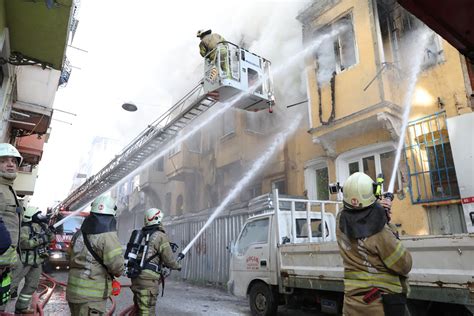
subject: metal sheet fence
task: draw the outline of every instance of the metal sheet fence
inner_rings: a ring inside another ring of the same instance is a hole
[[[181,273],[172,273],[171,277],[185,279],[189,281],[204,283],[211,283],[225,285],[229,278],[230,251],[227,248],[232,240],[236,240],[243,225],[248,217],[262,212],[263,210],[257,211],[245,207],[238,209],[234,209],[230,212],[217,218],[202,234],[191,248],[182,262],[183,266]],[[186,246],[199,231],[203,226],[211,213],[210,211],[205,214],[184,216],[178,220],[169,221],[164,223],[166,231],[171,241],[177,243],[181,250]]]

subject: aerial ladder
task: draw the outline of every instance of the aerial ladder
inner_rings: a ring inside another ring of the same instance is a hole
[[[116,184],[139,167],[167,144],[175,138],[178,133],[192,121],[216,104],[230,100],[240,94],[232,106],[241,109],[252,111],[267,109],[271,112],[274,103],[273,86],[270,68],[271,64],[268,60],[230,42],[224,41],[216,46],[215,60],[209,60],[210,53],[204,57],[204,78],[168,110],[146,128],[125,147],[122,152],[118,155],[96,174],[90,177],[64,200],[55,207],[59,209],[66,209],[71,211],[80,210],[99,195],[109,190]]]

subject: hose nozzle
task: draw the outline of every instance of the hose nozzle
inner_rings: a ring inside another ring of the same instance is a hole
[[[185,257],[185,254],[181,253],[179,253],[177,259],[178,263],[179,262]]]
[[[390,199],[392,202],[394,199],[394,194],[390,192],[387,192],[383,194],[383,197],[386,198]]]

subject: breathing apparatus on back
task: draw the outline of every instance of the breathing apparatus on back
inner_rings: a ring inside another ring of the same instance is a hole
[[[164,215],[162,211],[156,208],[151,208],[145,212],[143,229],[139,230],[134,230],[127,245],[126,251],[124,256],[126,269],[125,270],[125,274],[130,278],[137,278],[143,269],[148,269],[158,273],[162,273],[162,267],[158,265],[151,263],[151,260],[157,257],[159,253],[154,254],[150,257],[146,258],[148,252],[150,239],[153,233],[161,229],[160,225]],[[170,243],[173,252],[177,251],[178,246],[174,243]]]

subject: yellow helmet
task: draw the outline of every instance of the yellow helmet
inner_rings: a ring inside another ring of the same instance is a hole
[[[163,211],[157,208],[149,208],[151,209],[146,210],[144,215],[144,226],[149,226],[153,225],[160,224],[164,216],[164,215]]]
[[[25,212],[24,210],[22,222],[26,223],[27,222],[31,222],[33,219],[34,215],[41,213],[41,212],[38,207],[32,206],[27,206]]]
[[[343,198],[344,206],[348,209],[357,210],[365,208],[375,203],[376,199],[374,192],[374,181],[367,175],[361,172],[356,172],[349,177],[344,184],[343,189]]]
[[[112,197],[104,195],[101,195],[94,200],[91,205],[91,213],[110,215],[116,215],[117,205],[116,207],[115,201]]]

